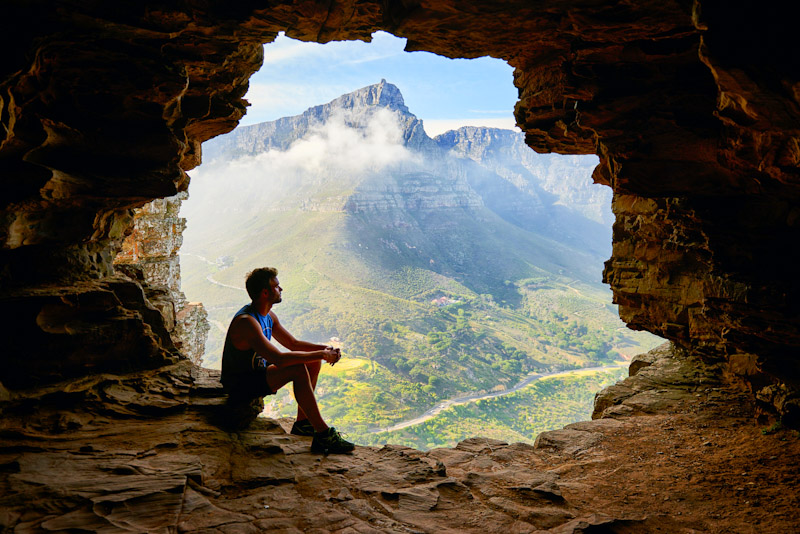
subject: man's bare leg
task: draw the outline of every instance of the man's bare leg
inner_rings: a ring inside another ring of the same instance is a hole
[[[310,451],[317,453],[348,453],[354,450],[355,444],[346,440],[331,427],[327,426],[321,416],[314,393],[310,370],[304,365],[294,365],[282,368],[270,365],[267,372],[267,384],[275,391],[290,381],[293,382],[295,397],[304,414],[308,415],[308,420],[314,428],[314,433]]]
[[[304,364],[307,370],[310,378],[312,389],[315,390],[317,383],[319,374],[321,369],[322,364],[321,360],[316,362]],[[304,420],[308,418],[300,404],[298,402],[298,407],[296,421],[300,421]]]
[[[279,368],[271,364],[267,370],[267,385],[275,392],[289,382],[293,383],[294,394],[300,408],[307,417],[316,432],[325,432],[329,427],[323,420],[316,401],[309,371],[303,363]]]

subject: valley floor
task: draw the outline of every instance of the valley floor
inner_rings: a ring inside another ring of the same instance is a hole
[[[556,371],[548,373],[530,375],[520,382],[506,390],[497,391],[490,393],[475,393],[446,400],[441,402],[429,409],[419,416],[396,423],[390,427],[377,430],[372,433],[383,432],[389,432],[405,428],[422,423],[431,419],[444,410],[449,407],[478,401],[506,396],[522,389],[526,386],[533,382],[544,378],[567,377],[587,372],[614,370],[621,368],[623,365],[615,365],[611,366],[592,367],[575,370],[565,371]]]

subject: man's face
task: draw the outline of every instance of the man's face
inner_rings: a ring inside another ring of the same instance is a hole
[[[269,297],[269,301],[274,304],[282,301],[282,295],[281,297],[282,290],[277,277],[270,280],[270,288],[268,289]]]

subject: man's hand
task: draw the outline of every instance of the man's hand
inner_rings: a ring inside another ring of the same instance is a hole
[[[338,350],[330,346],[323,348],[323,359],[328,363],[332,365],[339,361],[341,357],[339,348]]]

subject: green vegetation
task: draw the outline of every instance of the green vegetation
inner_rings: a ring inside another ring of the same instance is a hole
[[[385,387],[391,384],[391,373],[376,376],[376,372],[366,360],[355,360],[345,371],[331,372],[332,368],[325,367],[318,387],[323,412],[333,425],[348,434],[349,438],[362,445],[400,444],[424,450],[436,447],[450,447],[471,436],[479,435],[509,442],[533,442],[539,433],[560,428],[569,423],[590,418],[595,392],[625,376],[627,371],[623,368],[606,371],[577,371],[565,376],[547,377],[534,382],[520,390],[509,394],[453,406],[425,421],[396,431],[382,432],[380,428],[387,428],[398,419],[376,418],[373,413],[382,407],[388,398]],[[273,400],[268,407],[272,415],[292,416],[296,405],[287,404],[288,392],[283,400]],[[344,380],[346,374],[357,376],[363,381],[354,387]],[[411,414],[407,410],[398,414],[401,420]]]
[[[246,219],[226,231],[208,221],[197,223],[196,233],[188,235],[182,258],[183,288],[189,299],[205,303],[212,326],[204,361],[207,366],[219,367],[225,331],[233,313],[249,300],[242,287],[246,272],[258,265],[278,266],[285,301],[275,308],[282,322],[298,337],[323,342],[338,338],[346,359],[365,363],[353,367],[337,366],[339,371],[321,376],[318,391],[324,415],[365,444],[387,439],[368,432],[419,415],[440,401],[467,393],[512,387],[529,373],[607,365],[620,358],[648,350],[660,341],[652,335],[627,330],[617,316],[608,288],[547,271],[539,265],[579,261],[552,251],[544,238],[520,236],[513,251],[483,235],[487,224],[476,224],[468,213],[450,212],[437,221],[429,214],[425,225],[451,227],[450,233],[424,232],[421,227],[394,226],[379,215],[368,217],[335,212],[270,212]],[[481,422],[478,427],[466,422],[457,426],[527,440],[543,425],[517,429],[510,435],[502,422]],[[290,395],[283,393],[270,401],[270,414],[289,414],[294,410]],[[426,446],[432,438],[412,437],[411,432],[424,432],[430,423],[397,435],[401,442]],[[569,413],[567,423],[576,411],[547,404],[554,413]],[[462,240],[476,237],[486,243],[480,247],[464,245]],[[517,230],[500,221],[493,221],[513,235]],[[586,412],[590,399],[580,409]]]

